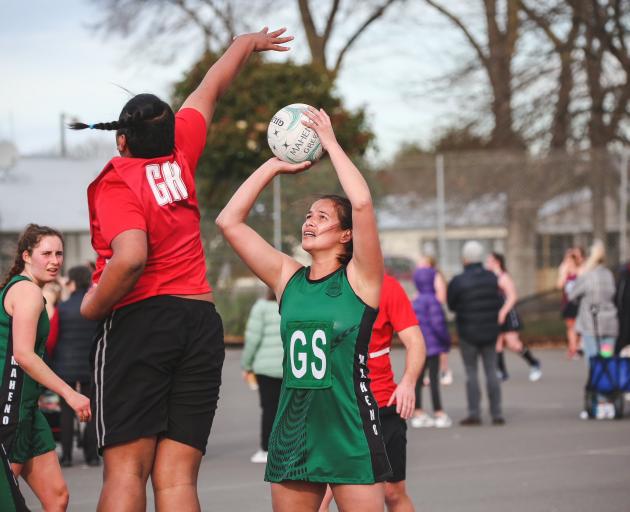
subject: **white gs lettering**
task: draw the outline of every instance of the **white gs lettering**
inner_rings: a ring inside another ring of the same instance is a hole
[[[147,180],[159,206],[163,206],[173,202],[188,198],[188,194],[186,186],[181,176],[181,169],[176,162],[164,162],[161,166],[157,164],[150,164],[145,167]]]
[[[306,353],[302,352],[298,353],[298,360],[302,363],[299,369],[295,367],[295,359],[294,355],[295,351],[295,345],[296,341],[300,341],[303,347],[307,342],[304,332],[298,330],[293,333],[290,342],[290,355],[291,367],[293,375],[297,378],[302,378],[306,374],[307,368],[307,357]]]
[[[326,339],[324,330],[319,329],[314,332],[312,339],[312,348],[314,356],[321,361],[321,368],[317,369],[314,362],[311,363],[311,370],[314,377],[319,380],[323,379],[325,375],[326,371],[326,361],[325,352],[317,345],[317,341],[321,340],[322,344],[326,346]]]

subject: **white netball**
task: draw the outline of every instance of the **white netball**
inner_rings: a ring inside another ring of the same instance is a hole
[[[308,160],[313,162],[319,159],[324,152],[319,138],[315,131],[302,124],[300,120],[308,120],[302,113],[309,108],[307,104],[296,103],[284,107],[275,114],[269,124],[267,133],[269,145],[274,155],[284,161],[291,163],[300,163]]]

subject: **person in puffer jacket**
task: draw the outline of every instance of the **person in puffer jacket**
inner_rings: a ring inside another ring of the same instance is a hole
[[[450,350],[451,340],[447,328],[444,312],[436,293],[436,284],[442,279],[430,258],[424,258],[416,269],[413,276],[418,295],[414,299],[412,304],[423,335],[425,339],[427,354],[426,361],[416,385],[416,410],[411,421],[411,426],[417,428],[434,426],[440,428],[450,427],[452,423],[447,414],[443,411],[440,394],[440,355]],[[433,419],[422,410],[422,390],[425,373],[428,367],[434,413]]]
[[[283,349],[280,331],[280,314],[273,290],[268,289],[265,298],[261,298],[253,305],[246,325],[245,336],[245,343],[241,361],[244,379],[249,381],[254,374],[257,383],[262,412],[261,429],[261,442],[260,449],[249,459],[255,463],[266,463],[269,438],[277,410],[283,374]]]

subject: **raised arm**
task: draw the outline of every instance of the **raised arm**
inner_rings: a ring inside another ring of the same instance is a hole
[[[337,142],[329,117],[323,109],[318,110],[311,108],[304,114],[309,118],[303,124],[315,130],[319,137],[323,147],[328,152],[342,187],[352,206],[352,214],[353,226],[352,234],[353,246],[353,255],[348,267],[348,278],[356,293],[370,306],[377,307],[379,303],[380,291],[384,270],[383,258],[381,251],[375,213],[369,188],[360,172]]]
[[[283,45],[292,40],[292,36],[280,37],[286,31],[285,27],[269,33],[267,26],[259,32],[248,34],[237,37],[223,55],[214,64],[208,71],[198,87],[188,97],[183,103],[182,108],[193,108],[199,111],[205,119],[207,125],[211,122],[216,103],[229,86],[249,57],[253,52],[266,51],[286,51],[290,49]]]
[[[307,169],[310,165],[309,161],[298,164],[290,164],[273,157],[260,167],[242,184],[216,219],[216,223],[226,240],[238,255],[253,272],[266,284],[274,290],[276,297],[280,297],[289,279],[301,265],[292,258],[276,249],[246,223],[249,213],[260,193],[277,174],[288,173],[296,173]]]

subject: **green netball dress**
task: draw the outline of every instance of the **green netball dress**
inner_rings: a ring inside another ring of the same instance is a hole
[[[37,405],[43,387],[24,372],[18,365],[13,356],[13,320],[4,307],[5,295],[11,286],[28,278],[19,275],[13,277],[0,293],[0,451],[7,455],[10,462],[23,463],[29,459],[55,449],[55,444],[49,425]],[[42,358],[44,354],[45,345],[49,330],[49,319],[44,307],[38,321],[34,351]],[[5,471],[0,476],[0,510],[13,510],[6,505],[13,499],[11,476]]]
[[[281,301],[281,333],[284,349],[284,374],[278,410],[270,438],[265,480],[272,482],[291,480],[328,483],[367,484],[383,481],[392,473],[383,442],[377,404],[370,390],[367,365],[368,346],[377,310],[368,306],[359,299],[348,282],[345,266],[320,280],[308,280],[310,268],[301,268],[288,282]]]

